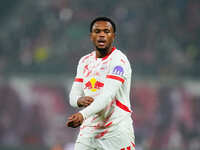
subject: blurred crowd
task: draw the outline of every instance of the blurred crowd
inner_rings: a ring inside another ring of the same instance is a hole
[[[72,148],[79,130],[65,127],[65,122],[68,116],[78,110],[76,110],[69,106],[68,97],[69,88],[67,88],[65,84],[45,82],[47,83],[39,83],[32,80],[26,80],[22,79],[15,79],[0,85],[0,99],[0,150],[1,146],[14,147],[21,149],[27,147],[26,149],[41,150],[72,150]],[[193,94],[184,85],[166,85],[164,86],[157,82],[150,83],[146,82],[138,82],[132,89],[131,99],[135,132],[136,140],[136,150],[200,150],[200,113],[199,109],[200,105],[200,96]]]
[[[67,73],[75,70],[78,60],[82,55],[91,51],[92,45],[89,39],[89,27],[91,20],[98,16],[107,16],[113,18],[117,25],[117,37],[115,43],[118,48],[123,50],[129,57],[132,63],[134,63],[137,74],[158,76],[166,74],[177,77],[193,77],[198,78],[200,74],[199,68],[200,66],[200,44],[199,40],[200,36],[200,0],[152,0],[116,1],[114,0],[98,2],[87,0],[81,2],[70,0],[42,0],[28,1],[24,0],[18,1],[14,0],[11,7],[7,7],[0,16],[1,17],[0,42],[0,74],[9,74],[22,72],[25,73],[49,73],[53,74],[60,73]],[[10,1],[3,0],[5,4]]]
[[[69,107],[68,100],[64,86],[59,85],[50,83],[50,84],[39,83],[39,84],[31,80],[27,81],[21,80],[15,80],[13,81],[3,83],[5,84],[0,84],[0,123],[0,149],[2,149],[2,146],[13,148],[19,148],[20,150],[24,148],[34,150],[46,149],[50,150],[54,146],[58,144],[66,144],[70,142],[74,141],[73,136],[69,134],[69,133],[65,125],[65,122],[69,114],[73,113],[73,110]]]
[[[135,115],[133,118],[135,122],[136,141],[140,150],[146,149],[149,150],[196,150],[200,149],[200,143],[199,145],[200,137],[200,122],[199,118],[200,112],[198,108],[200,105],[200,97],[194,95],[189,92],[185,86],[176,84],[177,85],[161,85],[157,86],[145,83],[136,85],[136,89],[133,90],[132,104]]]

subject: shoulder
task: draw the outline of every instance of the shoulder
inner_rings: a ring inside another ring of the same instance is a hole
[[[125,64],[129,64],[129,61],[127,57],[121,50],[117,49],[116,49],[113,54],[112,59],[114,63],[118,62],[119,63]]]
[[[112,65],[114,69],[119,68],[123,68],[121,69],[126,70],[126,72],[129,72],[131,74],[132,71],[130,63],[127,57],[122,51],[117,49],[115,52],[114,54],[113,52],[112,62],[111,66]]]
[[[79,61],[79,64],[84,63],[90,58],[93,56],[94,56],[94,51],[81,57]]]
[[[110,67],[112,74],[118,75],[120,73],[125,75],[123,76],[131,76],[132,70],[128,59],[126,55],[120,50],[116,49],[113,53],[111,59],[112,57]]]

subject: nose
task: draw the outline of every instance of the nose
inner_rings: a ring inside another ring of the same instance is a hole
[[[100,37],[104,37],[105,35],[104,31],[101,31],[99,34]]]

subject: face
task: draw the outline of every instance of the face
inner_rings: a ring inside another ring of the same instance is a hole
[[[111,49],[112,48],[112,44],[114,40],[115,36],[115,34],[112,26],[110,22],[104,21],[97,21],[93,26],[92,31],[90,37],[97,50],[102,51],[107,51]]]

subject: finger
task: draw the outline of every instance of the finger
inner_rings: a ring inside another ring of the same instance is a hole
[[[86,107],[90,105],[92,103],[86,103],[82,106]]]
[[[75,128],[81,125],[80,121],[77,122],[73,121],[69,121],[68,123],[67,121],[67,126],[70,127]]]
[[[77,115],[75,114],[74,114],[68,118],[68,121],[72,122],[73,121],[77,121],[78,119]]]
[[[92,101],[95,100],[91,97],[87,96],[86,97],[85,96],[86,100]]]
[[[83,121],[83,116],[81,115],[83,114],[77,113],[73,115],[76,117],[74,118],[73,119],[73,120],[68,123],[70,127],[75,128],[81,125]]]
[[[75,114],[71,115],[68,119],[69,120],[75,120],[76,118]]]
[[[86,101],[82,102],[83,107],[84,106],[88,106],[91,102],[89,102],[85,100]]]
[[[72,127],[74,125],[73,121],[69,121],[65,124],[69,127]]]
[[[85,104],[87,104],[88,105],[92,103],[91,101],[85,101],[84,105]]]
[[[91,99],[87,99],[86,102],[90,104],[91,103],[95,100]]]
[[[89,106],[89,104],[84,104],[84,108],[85,107]]]
[[[68,116],[68,120],[72,120],[73,119],[73,115],[69,117]]]
[[[74,122],[78,122],[79,121],[79,117],[77,113],[73,115],[73,117],[72,121]]]
[[[95,100],[90,98],[88,99],[86,99],[86,101],[93,102]]]
[[[75,128],[80,126],[81,125],[80,121],[78,122],[73,123],[73,126],[71,127]]]

